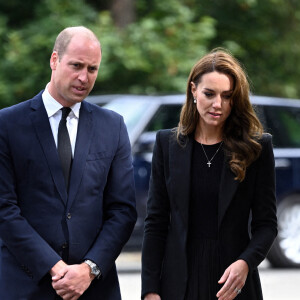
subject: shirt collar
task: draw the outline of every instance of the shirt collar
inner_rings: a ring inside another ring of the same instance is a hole
[[[57,101],[52,97],[48,90],[48,85],[47,85],[42,95],[43,102],[46,109],[46,110],[48,117],[49,118],[56,114],[63,106]],[[70,107],[72,111],[71,113],[70,111],[70,116],[72,116],[72,112],[76,118],[79,118],[79,110],[80,112],[81,103],[79,102]]]

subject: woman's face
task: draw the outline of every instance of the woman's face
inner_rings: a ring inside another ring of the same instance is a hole
[[[225,122],[231,112],[231,98],[233,90],[233,80],[231,76],[221,73],[215,71],[213,72],[204,74],[201,78],[197,86],[191,81],[191,90],[193,95],[197,102],[195,105],[197,105],[197,109],[200,116],[199,120],[201,129],[210,128],[222,129]]]

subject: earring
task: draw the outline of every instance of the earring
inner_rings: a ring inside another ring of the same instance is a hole
[[[194,103],[197,103],[197,101],[195,97],[194,99]]]

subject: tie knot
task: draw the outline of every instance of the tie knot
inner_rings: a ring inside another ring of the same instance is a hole
[[[66,119],[69,114],[71,110],[71,108],[69,107],[63,107],[61,108],[62,114],[61,120],[62,118],[62,120],[66,120]]]

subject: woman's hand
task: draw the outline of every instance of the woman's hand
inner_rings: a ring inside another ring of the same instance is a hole
[[[221,284],[225,283],[224,284],[223,286],[216,295],[219,300],[231,300],[235,298],[241,291],[245,283],[249,270],[249,268],[247,264],[244,260],[238,260],[229,266],[225,271],[223,275],[220,279],[218,283]]]
[[[145,300],[161,300],[161,298],[158,294],[154,293],[149,293],[148,295],[147,293],[144,299]]]

